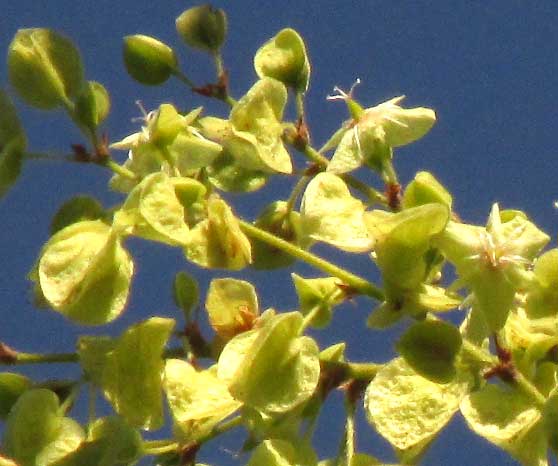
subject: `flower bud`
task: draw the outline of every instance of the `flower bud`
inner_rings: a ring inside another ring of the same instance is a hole
[[[410,182],[405,191],[403,198],[403,204],[404,208],[408,208],[430,203],[440,203],[446,205],[451,211],[452,201],[452,196],[439,182],[430,172],[422,171],[415,176],[414,180]]]
[[[97,82],[93,81],[88,81],[79,94],[75,103],[75,116],[81,124],[92,130],[94,130],[107,116],[110,110],[110,97],[104,86]]]
[[[310,66],[304,42],[298,33],[294,29],[287,28],[282,30],[259,49],[256,54],[254,60],[254,66],[257,73],[260,78],[267,77],[271,77],[280,81],[287,86],[302,92],[307,91],[310,72]]]
[[[124,44],[123,53],[125,65],[128,72],[134,79],[143,84],[150,85],[159,85],[166,81],[170,76],[177,65],[177,59],[174,50],[162,42],[152,37],[143,35],[132,35],[124,37]]]
[[[194,48],[214,53],[218,51],[222,45],[225,39],[227,31],[227,19],[223,9],[216,9],[209,5],[202,5],[185,10],[176,20],[176,30],[185,43]]]
[[[175,276],[173,284],[173,298],[175,303],[183,312],[187,322],[190,321],[193,309],[198,305],[199,299],[199,287],[197,281],[190,275],[184,271],[180,271]]]
[[[53,109],[74,98],[81,88],[83,83],[83,69],[79,53],[71,41],[65,37],[51,30],[36,28],[19,30],[10,44],[8,52],[8,65],[9,79],[21,98],[31,105],[43,109]]]

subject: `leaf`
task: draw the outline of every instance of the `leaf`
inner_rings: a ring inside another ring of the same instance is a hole
[[[251,246],[248,239],[241,230],[237,219],[228,205],[222,200],[216,197],[210,197],[207,204],[208,218],[200,222],[191,230],[189,243],[185,251],[187,258],[198,265],[209,268],[221,268],[233,270],[238,270],[247,266],[251,261]]]
[[[379,433],[404,455],[406,451],[412,451],[416,455],[429,444],[437,433],[446,425],[457,410],[461,400],[466,394],[468,390],[468,383],[466,378],[463,374],[450,383],[441,385],[428,380],[418,374],[401,358],[397,358],[385,365],[378,373],[367,389],[364,404],[368,420],[376,429]]]
[[[49,390],[43,389],[31,389],[21,395],[8,416],[3,443],[6,454],[21,466],[48,466],[77,448],[85,436],[80,426],[74,421],[61,415],[57,396]]]
[[[269,77],[274,78],[282,82],[287,86],[292,88],[299,92],[305,92],[308,88],[310,69],[310,65],[306,50],[305,44],[299,34],[293,29],[287,28],[280,31],[257,51],[254,60],[254,65],[256,72],[260,78]]]
[[[197,306],[199,299],[199,285],[195,278],[183,271],[176,273],[173,285],[173,296],[175,304],[183,311],[187,322],[194,307]]]
[[[83,66],[79,52],[69,39],[50,29],[38,28],[31,29],[21,29],[17,32],[8,49],[8,71],[10,81],[20,96],[30,105],[43,109],[52,109],[65,104],[76,96],[83,84]]]
[[[364,221],[364,206],[361,201],[351,196],[349,190],[342,179],[330,173],[325,172],[315,176],[306,188],[301,205],[301,228],[304,234],[313,239],[325,242],[346,251],[353,252],[362,252],[370,250],[374,244],[374,240],[369,234]]]
[[[391,298],[396,297],[404,290],[415,290],[426,277],[427,269],[427,264],[424,256],[430,246],[431,238],[444,230],[449,218],[449,212],[446,206],[439,204],[426,204],[417,207],[411,208],[389,216],[375,214],[375,211],[365,214],[365,220],[370,234],[376,238],[376,259]]]
[[[253,154],[245,167],[252,170],[262,170],[270,172],[292,173],[292,165],[290,156],[283,144],[281,138],[283,132],[282,121],[283,113],[287,98],[287,91],[283,84],[273,78],[262,78],[233,107],[230,114],[233,135],[237,138],[228,141],[227,150],[240,162],[245,156],[245,145],[251,146]],[[231,146],[233,140],[238,144]]]
[[[336,145],[336,149],[327,167],[327,172],[335,174],[343,174],[354,170],[360,167],[364,161],[362,150],[359,150],[360,144],[360,139],[357,139],[359,135],[354,128],[348,129],[343,128],[343,132],[338,132],[333,135],[340,139]],[[333,141],[334,143],[338,141]]]
[[[64,228],[79,221],[103,219],[105,213],[101,204],[93,197],[85,195],[78,195],[65,202],[58,210],[51,221],[50,228],[51,235],[53,235]]]
[[[251,329],[259,313],[258,301],[255,289],[249,282],[228,278],[211,280],[205,304],[208,314],[210,325],[220,337],[226,341],[235,335],[244,331]]]
[[[96,420],[90,427],[88,439],[79,446],[79,448],[55,463],[53,466],[69,466],[128,465],[134,462],[141,456],[143,448],[141,435],[135,430],[130,427],[121,417],[115,416],[111,416]]]
[[[189,238],[189,228],[185,221],[184,208],[177,197],[174,185],[170,177],[164,173],[158,172],[148,176],[132,190],[123,206],[115,215],[114,224],[116,229],[148,239],[165,243],[174,246],[184,246],[188,244]]]
[[[446,322],[430,320],[416,323],[405,332],[396,345],[398,352],[403,356],[405,360],[417,373],[430,380],[437,383],[449,383],[455,378],[456,374],[455,362],[462,345],[461,335],[456,327]]]
[[[75,222],[56,233],[45,245],[38,264],[38,280],[42,293],[50,306],[70,319],[83,324],[92,325],[101,324],[114,320],[123,310],[127,300],[133,268],[132,259],[122,247],[119,239],[106,224],[99,220]]]
[[[288,441],[280,439],[269,439],[263,441],[254,451],[247,465],[248,466],[290,466],[294,465],[301,466],[317,466],[317,456],[309,444],[301,440],[294,444]]]
[[[15,183],[20,175],[23,162],[23,156],[22,145],[17,139],[13,139],[3,147],[0,144],[0,200]]]
[[[241,403],[237,401],[230,395],[226,383],[217,377],[216,365],[206,370],[199,371],[187,362],[176,359],[166,360],[163,385],[174,421],[175,427],[178,432],[179,438],[186,442],[191,441],[201,435],[207,434],[213,427],[233,413],[240,407]]]
[[[317,345],[311,338],[299,336],[303,318],[300,313],[294,312],[271,317],[258,331],[244,333],[230,340],[223,350],[219,359],[219,377],[227,380],[231,394],[238,400],[263,413],[271,414],[289,411],[309,399],[317,387],[320,371]],[[227,367],[229,364],[236,367],[234,371]],[[237,339],[245,344],[238,346]],[[229,374],[223,378],[223,373]]]
[[[161,394],[161,379],[164,363],[161,355],[175,323],[172,319],[154,317],[129,327],[118,339],[110,339],[106,337],[82,337],[79,342],[78,349],[80,360],[86,372],[92,381],[101,387],[105,396],[113,406],[116,412],[125,418],[129,425],[147,430],[152,430],[161,427],[163,422],[163,414]]]
[[[0,89],[0,149],[14,139],[19,139],[22,151],[26,145],[26,138],[25,133],[21,124],[14,105],[8,94],[2,89]]]
[[[18,373],[2,372],[0,375],[0,419],[2,420],[6,419],[12,407],[21,395],[32,386],[32,381],[28,378]]]
[[[221,145],[204,138],[200,135],[189,131],[182,131],[177,135],[172,144],[168,146],[169,153],[174,157],[176,168],[184,175],[190,171],[211,166],[222,153],[223,149]]]
[[[525,466],[547,466],[546,456],[547,444],[541,430],[541,412],[516,390],[507,390],[502,387],[489,384],[465,397],[461,404],[461,411],[470,428],[478,434],[507,451]]]
[[[27,143],[26,136],[18,117],[15,107],[6,92],[0,89],[0,200],[16,181],[20,174],[23,161],[23,156]]]

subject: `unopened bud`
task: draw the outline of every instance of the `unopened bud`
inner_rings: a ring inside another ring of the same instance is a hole
[[[185,43],[192,47],[214,53],[218,51],[222,45],[225,39],[227,31],[227,19],[223,9],[216,9],[209,5],[203,5],[188,9],[181,14],[176,20],[176,28],[178,33]]]
[[[304,42],[298,33],[294,29],[287,28],[282,30],[274,37],[262,46],[257,52],[254,59],[254,66],[257,73],[260,78],[267,77],[271,77],[280,81],[287,86],[302,92],[307,91],[310,72],[310,66]]]
[[[110,98],[108,93],[104,86],[97,82],[93,81],[88,81],[79,94],[76,100],[75,111],[75,115],[81,124],[93,130],[106,118],[110,110]]]
[[[125,65],[128,72],[134,79],[143,84],[150,85],[159,85],[166,81],[171,75],[173,71],[177,66],[177,59],[174,50],[162,42],[152,37],[143,35],[133,35],[124,37],[124,46],[123,53]]]

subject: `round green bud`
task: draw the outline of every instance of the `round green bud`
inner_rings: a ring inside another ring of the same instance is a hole
[[[210,5],[202,5],[185,10],[176,20],[176,30],[185,43],[191,47],[214,53],[218,51],[224,42],[227,32],[227,19],[223,10],[214,8]]]
[[[8,71],[10,81],[22,99],[32,106],[43,109],[52,109],[67,103],[77,95],[83,84],[83,68],[79,52],[69,39],[49,29],[34,28],[36,29],[22,29],[17,32],[8,49]]]
[[[173,71],[177,66],[177,59],[174,50],[162,42],[152,37],[143,35],[131,35],[124,38],[123,56],[125,65],[128,72],[134,79],[143,84],[150,85],[159,85],[166,81],[171,75]]]
[[[88,128],[93,130],[107,117],[110,110],[110,97],[105,87],[99,83],[94,81],[88,81],[79,94],[75,103],[75,116],[79,122]]]

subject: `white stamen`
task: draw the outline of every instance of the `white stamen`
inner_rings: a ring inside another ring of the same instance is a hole
[[[334,86],[333,91],[337,93],[335,94],[326,96],[326,100],[347,100],[352,99],[352,95],[354,90],[356,86],[360,84],[361,82],[360,78],[357,78],[353,84],[352,85],[348,93],[347,93],[337,86]]]

